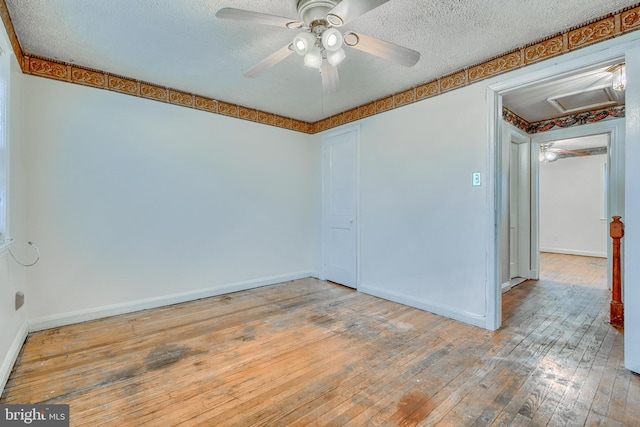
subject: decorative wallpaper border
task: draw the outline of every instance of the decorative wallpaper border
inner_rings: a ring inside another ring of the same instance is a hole
[[[533,134],[548,131],[557,128],[564,128],[598,122],[607,119],[611,119],[625,117],[625,105],[584,112],[565,116],[558,118],[534,122],[530,123],[505,107],[503,107],[503,120],[513,125],[529,134]]]
[[[16,56],[24,73],[102,89],[228,116],[309,134],[314,134],[448,92],[520,68],[640,29],[640,3],[535,43],[502,55],[477,65],[471,66],[413,88],[343,112],[314,123],[305,122],[254,109],[129,78],[36,56],[23,51],[17,38],[5,0],[0,0],[0,14]],[[539,127],[546,130],[548,123]]]
[[[312,133],[312,124],[274,114],[189,93],[101,71],[93,70],[26,54],[22,57],[22,69],[24,73],[116,92],[157,101],[228,116],[305,133]]]

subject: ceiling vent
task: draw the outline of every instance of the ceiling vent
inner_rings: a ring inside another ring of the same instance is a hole
[[[619,103],[616,93],[612,89],[610,84],[584,90],[562,94],[547,98],[547,101],[563,114],[567,114],[584,111],[616,105]]]

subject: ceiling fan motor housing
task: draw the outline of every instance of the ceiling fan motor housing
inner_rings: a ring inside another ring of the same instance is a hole
[[[327,13],[335,7],[339,2],[339,0],[299,0],[297,5],[298,15],[307,27],[311,28],[314,21],[324,21]]]

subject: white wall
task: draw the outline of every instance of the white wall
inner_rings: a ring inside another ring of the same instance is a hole
[[[639,189],[640,181],[640,119],[640,47],[626,53],[627,78],[628,82],[626,93],[626,136],[625,159],[625,216],[621,219],[625,224],[625,236],[623,240],[623,265],[624,273],[623,277],[624,293],[623,297],[625,308],[625,367],[640,374],[640,193]]]
[[[471,187],[472,172],[486,170],[487,108],[485,98],[486,84],[478,84],[361,121],[360,197],[361,273],[359,290],[485,327],[486,232],[487,210],[486,187]]]
[[[9,247],[17,258],[26,261],[34,259],[29,257],[34,255],[26,243],[28,237],[26,230],[24,207],[25,184],[22,163],[23,152],[22,139],[22,83],[23,77],[16,60],[13,55],[5,51],[0,57],[0,64],[9,75],[8,93],[10,110],[8,112],[9,127],[7,137],[9,143],[10,155],[9,197],[10,203],[9,222],[8,226],[9,235],[15,239],[15,243]],[[0,393],[4,386],[27,333],[26,307],[24,305],[19,311],[15,311],[15,294],[19,291],[25,292],[26,282],[26,270],[16,263],[6,248],[0,252]]]
[[[33,329],[109,314],[311,275],[315,200],[319,197],[316,137],[276,128],[95,89],[27,76],[26,99],[29,123],[25,131],[25,166],[28,170],[27,214],[31,239],[41,248],[42,260],[27,272],[31,297],[28,312]]]
[[[227,285],[262,279],[314,274],[319,265],[320,135],[310,136],[93,89],[28,76],[29,121],[39,125],[26,127],[26,164],[29,168],[28,217],[32,239],[42,249],[42,261],[29,271],[30,292],[39,295],[28,311],[35,329],[121,311],[134,302],[211,289],[227,290]],[[471,172],[486,170],[486,123],[485,84],[480,84],[362,121],[361,174],[361,290],[484,326],[487,200],[485,187],[471,187]],[[453,124],[462,104],[469,106],[462,127]]]
[[[605,200],[603,166],[607,161],[607,155],[595,155],[591,156],[581,156],[561,159],[547,164],[541,162],[539,171],[540,205],[539,219],[540,229],[540,251],[549,252],[601,257],[607,257],[608,222],[605,215]]]

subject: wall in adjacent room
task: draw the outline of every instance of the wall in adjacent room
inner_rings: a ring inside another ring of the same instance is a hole
[[[586,256],[607,257],[607,247],[608,223],[605,209],[604,166],[607,162],[607,155],[595,155],[591,156],[581,156],[561,159],[547,164],[541,163],[539,176],[540,202],[539,226],[540,234],[540,251],[545,252],[563,253]]]

